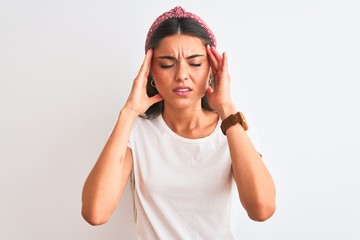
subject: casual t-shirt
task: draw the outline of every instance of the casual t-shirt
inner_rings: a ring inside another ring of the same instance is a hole
[[[129,142],[133,157],[132,186],[135,210],[136,232],[137,239],[142,240],[156,239],[207,240],[228,240],[237,239],[233,232],[232,214],[235,204],[239,204],[238,199],[235,203],[233,195],[236,189],[231,170],[231,161],[226,137],[221,132],[219,120],[215,129],[210,135],[199,139],[190,139],[179,136],[168,127],[160,114],[159,116],[151,120],[138,118],[133,127]],[[247,133],[250,134],[251,125]]]

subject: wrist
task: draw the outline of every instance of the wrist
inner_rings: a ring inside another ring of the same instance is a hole
[[[136,111],[128,107],[123,107],[125,108],[122,108],[119,114],[119,119],[122,116],[126,116],[128,118],[136,119],[140,114]]]
[[[236,107],[233,103],[228,103],[230,104],[225,104],[219,105],[221,106],[217,109],[216,109],[221,119],[222,120],[223,120],[229,116],[229,115],[234,114],[237,112],[237,108]]]

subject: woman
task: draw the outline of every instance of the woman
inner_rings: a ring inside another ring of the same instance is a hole
[[[271,176],[246,131],[248,127],[245,118],[237,109],[230,95],[230,79],[226,53],[220,55],[215,48],[217,43],[214,34],[202,19],[179,6],[159,16],[151,27],[147,36],[145,47],[146,53],[143,63],[134,81],[129,97],[121,110],[116,124],[99,158],[84,184],[82,213],[84,218],[92,225],[103,224],[108,220],[117,206],[129,177],[131,178],[136,216],[137,239],[236,239],[232,232],[231,225],[232,200],[231,193],[235,183],[241,203],[252,220],[261,221],[268,219],[275,211],[275,187]]]

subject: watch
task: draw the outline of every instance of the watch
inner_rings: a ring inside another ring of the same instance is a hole
[[[235,113],[237,114],[232,114],[228,117],[222,121],[221,126],[220,126],[222,131],[225,136],[226,134],[227,129],[239,123],[243,128],[246,132],[248,129],[248,125],[246,121],[245,116],[240,112]]]

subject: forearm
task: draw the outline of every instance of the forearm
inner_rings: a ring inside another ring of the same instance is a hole
[[[273,180],[262,159],[244,130],[239,123],[229,128],[226,132],[232,163],[232,169],[234,178],[236,182],[240,197],[240,199],[250,218],[254,220],[261,221],[265,220],[271,216],[275,209],[275,188]],[[232,105],[223,107],[219,114],[222,120],[230,115],[237,112],[236,108]]]
[[[131,152],[127,150],[128,141],[132,127],[137,116],[131,110],[123,109],[120,113],[117,121],[112,132],[101,153],[97,161],[84,184],[82,199],[82,213],[85,219],[90,223],[96,225],[106,222],[114,210],[115,210],[121,196],[127,181],[132,167]]]

